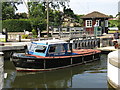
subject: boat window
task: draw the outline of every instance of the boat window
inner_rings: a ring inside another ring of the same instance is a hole
[[[49,50],[49,53],[54,53],[56,48],[56,46],[51,46]]]
[[[35,52],[44,53],[45,53],[46,49],[46,46],[41,45],[37,45],[37,47],[35,47]]]
[[[31,44],[29,51],[35,52],[34,51],[35,47],[37,47],[37,44]]]
[[[54,52],[64,54],[65,53],[65,49],[63,45],[57,45],[56,51]]]
[[[65,54],[65,49],[63,45],[56,45],[54,46],[50,46],[49,53],[60,54]]]

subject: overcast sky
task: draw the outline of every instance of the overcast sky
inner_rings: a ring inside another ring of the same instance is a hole
[[[118,1],[120,0],[70,0],[70,4],[69,2],[70,7],[74,12],[76,14],[86,14],[94,11],[98,11],[105,14],[110,15],[111,15],[115,16],[118,12]],[[25,5],[20,5],[18,6],[19,10],[16,12],[27,12],[27,7],[26,9]]]

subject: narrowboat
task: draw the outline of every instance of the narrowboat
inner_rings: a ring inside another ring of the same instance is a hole
[[[60,69],[68,67],[77,65],[82,64],[89,62],[90,62],[101,59],[100,58],[100,53],[102,52],[98,50],[88,49],[72,49],[72,43],[67,42],[63,40],[55,39],[51,40],[45,40],[33,42],[29,45],[26,53],[14,53],[12,56],[12,62],[13,62],[15,66],[17,71],[48,71],[53,70]]]

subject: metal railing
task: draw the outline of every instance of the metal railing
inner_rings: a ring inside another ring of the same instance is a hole
[[[76,39],[71,40],[73,41],[72,45],[73,49],[91,49],[95,48],[100,47],[100,39],[98,38],[92,37],[88,37],[90,38],[84,38],[86,39],[82,38]]]
[[[89,37],[93,37],[94,36],[93,31],[88,31],[90,32],[86,31],[76,31],[78,32],[73,31],[68,33],[63,32],[59,33],[59,36],[62,38],[66,37],[73,38],[78,38],[83,37],[84,38]]]

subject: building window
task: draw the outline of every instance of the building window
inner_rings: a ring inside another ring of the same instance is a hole
[[[108,27],[108,20],[105,20],[105,27]]]
[[[99,26],[99,20],[96,20],[96,25]]]
[[[86,27],[92,27],[92,20],[86,20]]]

